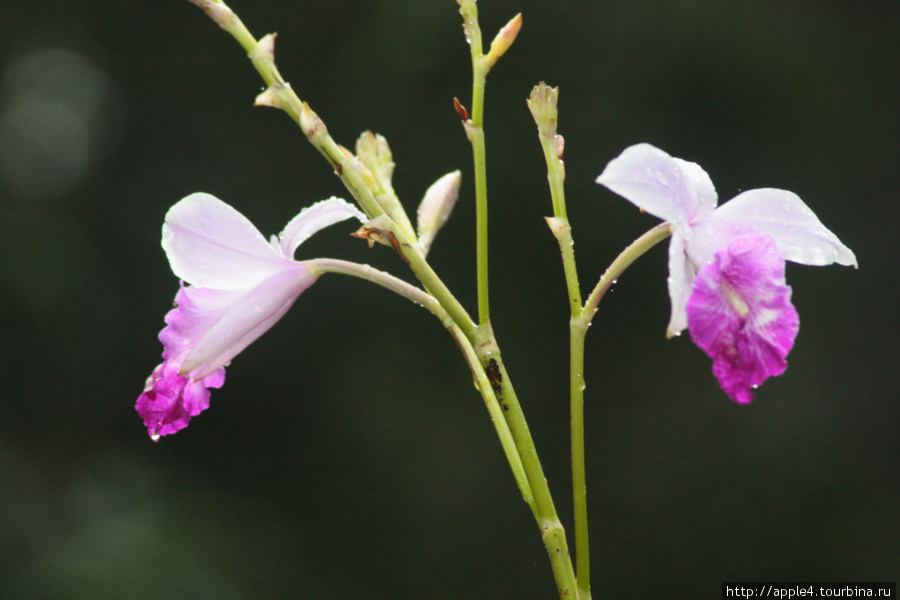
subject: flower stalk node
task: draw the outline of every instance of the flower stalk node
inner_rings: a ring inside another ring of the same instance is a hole
[[[275,40],[277,36],[277,33],[272,33],[264,36],[259,40],[257,46],[250,52],[250,57],[252,62],[261,61],[274,62],[274,56]]]
[[[402,248],[403,244],[399,242],[396,235],[391,229],[393,224],[387,215],[383,215],[370,221],[350,236],[365,239],[369,242],[371,248],[375,242],[392,247],[404,261],[409,266],[410,261],[405,254]]]
[[[280,92],[282,87],[288,84],[275,84],[269,86],[261,93],[257,96],[254,102],[254,106],[266,106],[278,109],[283,109]]]
[[[302,102],[301,109],[299,116],[300,122],[300,126],[304,134],[312,143],[318,147],[320,141],[324,138],[329,136],[327,127],[324,122],[311,108],[307,102]]]

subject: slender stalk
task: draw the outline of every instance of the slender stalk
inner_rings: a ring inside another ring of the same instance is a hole
[[[589,323],[584,320],[585,310],[582,306],[580,290],[575,263],[573,241],[568,220],[563,217],[547,218],[551,229],[558,241],[562,255],[571,312],[570,321],[569,383],[570,399],[570,444],[572,467],[572,480],[575,548],[578,600],[587,600],[591,599],[590,584],[590,559],[586,485],[584,425],[584,343]],[[560,186],[557,195],[564,207],[562,189],[563,177],[550,177],[551,185]],[[561,167],[562,160],[554,160],[560,166],[550,166],[550,173],[558,172]]]
[[[590,561],[585,459],[584,416],[584,394],[585,384],[583,376],[584,362],[584,346],[587,326],[580,323],[574,315],[570,322],[570,401],[572,476],[578,595],[579,600],[587,600],[591,598],[590,583]]]
[[[475,349],[493,386],[513,436],[535,499],[535,515],[551,564],[560,597],[564,600],[575,598],[575,576],[564,528],[559,519],[550,490],[539,459],[536,448],[516,393],[509,377],[488,321],[488,326],[479,329],[480,341],[475,345]]]
[[[481,125],[476,125],[472,127],[470,138],[473,148],[476,206],[476,234],[477,288],[479,323],[484,324],[490,316],[489,299],[488,242],[488,209],[486,175],[486,153],[484,139],[484,131]],[[484,80],[482,79],[481,93],[483,96],[483,86]]]
[[[471,53],[473,69],[472,115],[464,124],[467,135],[472,145],[475,171],[477,282],[479,317],[476,350],[504,410],[504,415],[515,439],[535,499],[534,512],[550,561],[561,599],[572,598],[575,590],[575,578],[564,529],[559,519],[529,428],[501,357],[490,323],[488,279],[488,208],[486,178],[486,166],[483,119],[485,81],[488,71],[511,45],[521,26],[521,14],[515,17],[499,32],[487,54],[482,54],[482,41],[475,0],[458,0]]]
[[[306,263],[316,270],[323,273],[335,273],[364,279],[390,290],[424,307],[437,317],[448,330],[460,348],[475,380],[476,386],[483,398],[518,487],[525,501],[534,513],[535,503],[531,487],[513,437],[491,383],[471,342],[436,299],[424,291],[394,276],[366,265],[335,259],[315,259]]]
[[[647,231],[628,246],[610,265],[604,273],[591,293],[585,303],[582,318],[585,323],[589,324],[597,310],[597,306],[606,292],[632,263],[658,243],[668,238],[673,231],[670,223],[664,222]]]
[[[488,207],[486,177],[486,153],[483,123],[484,113],[484,99],[486,78],[490,65],[482,51],[482,36],[478,20],[477,6],[474,0],[459,0],[461,14],[464,21],[465,34],[470,46],[471,59],[473,70],[472,99],[472,110],[469,119],[464,123],[467,136],[473,149],[476,213],[476,257],[479,324],[484,325],[489,317],[488,234]]]
[[[584,347],[586,334],[600,300],[615,280],[630,264],[654,245],[670,235],[670,226],[666,224],[655,227],[633,243],[611,264],[583,306],[574,255],[574,244],[566,211],[564,188],[565,172],[563,160],[564,140],[557,132],[559,90],[542,83],[533,89],[527,103],[536,123],[547,167],[554,217],[547,218],[547,222],[560,247],[567,285],[570,309],[570,402],[572,478],[577,576],[577,594],[579,600],[590,600],[590,554],[587,509],[584,429]]]
[[[589,323],[584,323],[584,309],[581,304],[581,296],[575,263],[572,234],[568,221],[565,217],[547,218],[552,232],[557,238],[562,255],[571,312],[570,321],[570,383],[570,438],[572,469],[573,504],[578,596],[579,600],[591,599],[590,584],[590,561],[586,485],[584,424],[584,343]],[[551,185],[559,185],[558,196],[562,200],[562,178],[550,177]],[[559,168],[550,167],[551,174]]]
[[[534,88],[528,101],[528,105],[538,127],[539,138],[545,158],[554,216],[546,220],[560,247],[565,275],[570,309],[570,443],[572,467],[572,477],[577,596],[579,600],[591,599],[590,584],[590,564],[586,485],[584,426],[584,344],[587,328],[582,318],[584,312],[574,253],[574,243],[566,210],[564,183],[565,179],[565,167],[562,159],[564,144],[563,138],[557,132],[557,105],[559,90],[542,83]]]

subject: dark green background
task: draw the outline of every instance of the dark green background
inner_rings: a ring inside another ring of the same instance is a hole
[[[555,589],[536,526],[514,486],[485,410],[453,342],[424,310],[361,281],[328,275],[303,295],[285,319],[234,361],[209,410],[178,435],[150,442],[132,406],[162,350],[157,335],[177,287],[158,242],[168,206],[194,190],[214,193],[247,215],[265,234],[276,233],[302,206],[346,191],[290,121],[277,110],[251,107],[261,82],[235,42],[186,1],[6,2],[0,25],[0,546],[0,596],[25,599],[554,598]],[[518,11],[525,13],[521,37],[489,77],[486,116],[491,205],[493,321],[567,527],[571,521],[567,457],[567,308],[557,247],[542,218],[551,212],[542,157],[525,99],[538,80],[560,86],[560,130],[566,138],[567,194],[584,290],[625,245],[657,221],[592,182],[608,161],[632,143],[646,141],[707,168],[723,201],[746,189],[771,186],[794,190],[857,255],[861,269],[787,267],[802,325],[787,373],[763,386],[752,406],[736,406],[717,388],[707,357],[686,338],[667,341],[666,250],[657,248],[624,275],[604,302],[588,338],[586,424],[595,598],[717,598],[722,580],[898,580],[899,562],[897,236],[900,144],[900,4],[894,2],[772,1],[622,2],[484,0],[480,4],[486,39]],[[410,212],[431,180],[458,167],[464,171],[461,201],[431,252],[434,267],[474,311],[473,195],[470,150],[451,103],[454,96],[470,104],[468,53],[453,0],[236,2],[234,7],[255,34],[279,31],[277,57],[283,74],[347,147],[367,128],[387,136],[395,155],[395,186]],[[348,238],[352,225],[342,223],[303,245],[297,257],[331,256],[369,263],[409,277],[391,251]]]

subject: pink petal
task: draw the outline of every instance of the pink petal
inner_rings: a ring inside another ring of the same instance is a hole
[[[182,282],[176,297],[176,306],[164,317],[167,325],[159,334],[164,347],[163,356],[164,362],[156,367],[148,379],[135,407],[142,418],[152,439],[158,440],[159,436],[173,433],[187,426],[190,419],[209,407],[209,388],[219,388],[224,383],[225,369],[220,367],[204,378],[192,379],[180,373],[185,358],[195,345],[197,333],[212,325],[215,319],[191,319],[200,315],[193,298]]]
[[[694,281],[692,294],[687,304],[687,317],[692,340],[713,359],[713,372],[725,392],[738,403],[749,403],[753,398],[752,390],[769,377],[779,375],[787,368],[786,357],[793,346],[799,327],[799,316],[790,301],[791,288],[785,284],[783,257],[776,244],[769,236],[755,232],[735,237],[727,247],[717,253],[713,262],[703,267]]]
[[[194,287],[183,288],[182,300],[178,302],[183,309],[175,318],[184,322],[184,330],[190,332],[191,346],[180,369],[195,379],[205,377],[220,367],[225,366],[237,355],[280,320],[301,294],[317,279],[318,275],[307,263],[292,261],[286,269],[276,273],[249,290],[226,292]]]
[[[210,388],[220,388],[225,381],[225,369],[221,368],[198,382],[178,374],[179,364],[170,362],[165,362],[157,366],[147,381],[144,391],[138,399],[135,408],[144,421],[151,439],[157,441],[160,436],[174,433],[188,425],[190,418],[197,415],[209,406]]]
[[[190,419],[209,407],[210,388],[219,388],[224,382],[226,365],[281,318],[303,291],[316,280],[318,274],[305,263],[291,261],[290,266],[247,291],[225,291],[181,285],[175,299],[176,305],[166,316],[166,326],[159,335],[164,347],[162,363],[154,370],[135,406],[153,439],[175,432],[187,426]]]

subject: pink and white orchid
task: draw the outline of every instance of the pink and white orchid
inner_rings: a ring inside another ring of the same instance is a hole
[[[740,404],[752,401],[753,389],[769,377],[783,373],[800,323],[790,299],[791,289],[784,281],[784,260],[818,266],[835,263],[856,266],[856,258],[793,192],[769,188],[749,190],[716,208],[717,195],[708,174],[697,164],[675,158],[647,143],[631,146],[609,163],[596,181],[647,212],[671,223],[668,287],[671,303],[668,336],[677,335],[688,327],[693,341],[714,360],[713,371],[724,391]]]
[[[298,261],[293,258],[296,248],[320,229],[352,217],[365,222],[365,215],[344,200],[332,198],[306,208],[290,221],[280,235],[267,241],[248,219],[227,204],[208,194],[195,192],[176,203],[167,213],[162,232],[162,242],[173,272],[183,281],[175,299],[176,306],[165,317],[166,326],[158,336],[164,345],[163,362],[152,372],[136,405],[152,439],[175,432],[187,426],[189,419],[209,407],[209,388],[219,388],[224,383],[225,369],[232,359],[276,323],[299,297],[320,275],[313,261]]]

